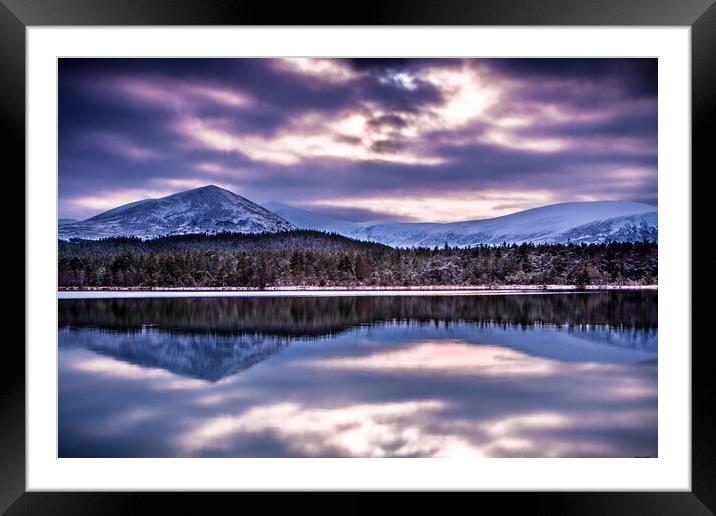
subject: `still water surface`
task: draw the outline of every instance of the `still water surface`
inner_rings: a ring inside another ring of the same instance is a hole
[[[444,457],[640,457],[657,455],[657,293],[612,292],[530,295],[462,296],[92,299],[59,301],[59,453],[61,457]]]

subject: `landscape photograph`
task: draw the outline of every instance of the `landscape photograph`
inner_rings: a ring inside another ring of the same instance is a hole
[[[658,457],[658,250],[657,59],[629,58],[62,58],[58,60],[58,457],[233,457],[290,458],[429,457],[433,458],[574,457]]]

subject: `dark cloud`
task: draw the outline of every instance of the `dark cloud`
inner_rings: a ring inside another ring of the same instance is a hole
[[[558,123],[536,124],[521,132],[526,135],[553,136],[576,138],[612,137],[617,138],[636,138],[648,141],[655,142],[657,137],[657,114],[655,109],[640,113],[636,112],[617,113],[611,117],[595,121],[589,121],[569,120]]]
[[[357,137],[346,135],[342,135],[338,134],[333,138],[338,142],[342,143],[346,143],[354,145],[359,145],[362,141],[361,137]]]
[[[387,70],[398,71],[412,71],[428,67],[446,67],[446,68],[459,66],[465,61],[461,59],[445,58],[355,58],[343,60],[355,70],[364,71],[368,71],[380,74]]]
[[[399,115],[395,114],[387,114],[368,120],[368,125],[375,127],[382,127],[403,128],[408,125],[407,121]]]
[[[491,69],[515,78],[537,81],[544,80],[562,80],[572,82],[597,84],[607,82],[612,82],[619,85],[629,96],[638,97],[651,97],[657,95],[658,60],[650,58],[519,58],[500,58],[487,60]]]
[[[394,153],[398,151],[403,147],[403,143],[396,139],[386,139],[384,140],[379,140],[374,142],[371,146],[372,149],[379,153]]]

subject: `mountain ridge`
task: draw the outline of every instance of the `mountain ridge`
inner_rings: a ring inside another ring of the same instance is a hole
[[[309,226],[306,222],[305,210],[296,209],[282,209],[283,216],[298,227],[335,232],[351,238],[376,242],[396,247],[431,247],[445,245],[464,247],[486,244],[495,245],[505,243],[603,243],[611,241],[657,241],[658,233],[657,207],[648,204],[625,201],[590,201],[586,202],[568,202],[538,207],[498,217],[454,222],[402,222],[371,224],[351,223],[344,227],[337,227],[332,219],[321,227],[318,214],[314,213]]]
[[[351,222],[326,216],[283,203],[271,202],[262,206],[213,184],[155,199],[144,199],[116,207],[82,221],[58,224],[58,237],[65,240],[76,238],[89,240],[119,236],[131,236],[148,239],[166,236],[201,233],[275,233],[303,229],[335,233],[349,238],[399,247],[432,247],[439,246],[466,247],[507,243],[589,243],[658,241],[658,216],[656,207],[643,203],[624,201],[601,201],[569,202],[547,205],[492,218],[450,222]]]

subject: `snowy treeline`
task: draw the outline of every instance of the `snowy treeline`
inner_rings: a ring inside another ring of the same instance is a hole
[[[155,286],[214,287],[229,286],[263,288],[274,286],[346,286],[474,285],[515,284],[526,285],[657,284],[657,243],[630,243],[546,245],[520,244],[466,248],[437,247],[433,248],[398,249],[378,244],[355,241],[338,235],[309,231],[294,231],[286,233],[251,235],[228,234],[176,236],[144,241],[136,238],[114,238],[96,241],[59,242],[59,286]]]

